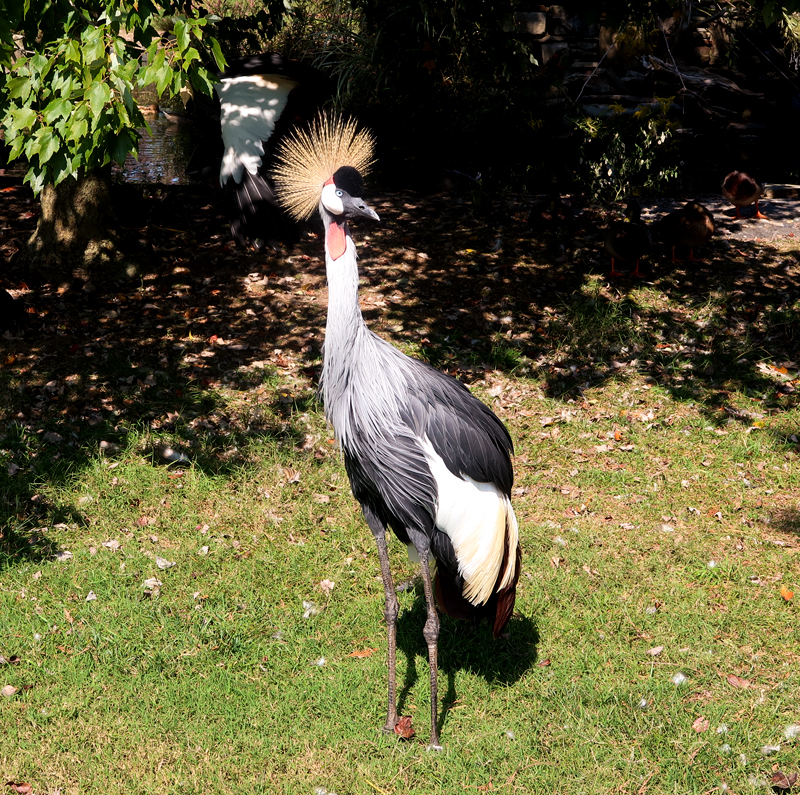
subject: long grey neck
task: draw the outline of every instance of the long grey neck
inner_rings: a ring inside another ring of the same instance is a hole
[[[332,259],[328,246],[329,225],[335,220],[321,204],[319,210],[323,221],[328,289],[328,307],[324,349],[322,388],[326,414],[330,414],[337,397],[344,394],[342,390],[347,381],[347,373],[351,370],[356,354],[356,349],[367,333],[367,328],[360,309],[358,298],[359,279],[355,246],[345,223],[346,246],[345,253],[336,260]]]

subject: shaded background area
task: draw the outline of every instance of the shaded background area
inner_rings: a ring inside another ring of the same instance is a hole
[[[602,245],[606,226],[621,213],[590,208],[579,213],[573,239],[554,246],[557,229],[532,232],[527,222],[531,199],[510,196],[485,213],[463,195],[402,192],[369,196],[383,222],[355,227],[361,261],[363,310],[369,326],[407,351],[471,383],[495,372],[523,377],[542,394],[570,405],[606,383],[639,379],[664,387],[675,399],[699,407],[712,424],[751,423],[796,409],[800,268],[793,200],[765,203],[769,221],[732,220],[720,199],[712,203],[721,233],[701,253],[705,261],[673,263],[668,248],[656,246],[643,265],[645,279],[607,278],[609,264]],[[246,439],[264,435],[322,459],[337,453],[325,439],[308,440],[296,417],[314,407],[327,303],[321,243],[312,225],[297,248],[284,254],[244,252],[231,245],[218,189],[208,186],[119,186],[130,202],[129,231],[149,265],[136,279],[115,283],[32,283],[29,274],[14,271],[14,252],[35,222],[35,203],[18,178],[6,177],[0,200],[0,247],[11,262],[3,277],[24,308],[24,324],[4,332],[0,372],[2,521],[32,523],[45,507],[62,521],[74,521],[80,506],[44,506],[37,500],[38,478],[66,478],[137,428],[183,440],[184,452],[209,473],[225,474],[246,463]],[[797,449],[799,428],[785,427],[780,440],[788,452]],[[157,445],[140,452],[158,465],[174,464]],[[676,203],[663,200],[645,207],[652,219]]]

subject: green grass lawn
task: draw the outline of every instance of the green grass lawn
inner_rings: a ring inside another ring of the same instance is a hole
[[[5,782],[30,783],[35,793],[363,793],[387,795],[486,792],[680,794],[769,792],[773,773],[800,769],[800,477],[797,366],[787,348],[798,318],[798,285],[789,283],[753,322],[720,268],[702,297],[681,293],[675,273],[617,294],[590,276],[578,291],[555,286],[527,320],[512,286],[497,305],[515,318],[509,335],[502,324],[477,347],[427,328],[386,335],[451,369],[461,360],[475,391],[507,422],[516,445],[514,498],[524,553],[516,610],[506,638],[494,642],[488,629],[443,619],[440,646],[442,754],[426,752],[429,693],[422,596],[417,586],[399,593],[399,713],[412,716],[418,735],[408,742],[385,736],[386,640],[377,554],[306,376],[266,345],[268,360],[204,370],[200,344],[209,334],[176,332],[174,318],[139,347],[76,364],[66,355],[37,368],[10,341],[0,380],[6,408],[0,433],[0,689],[0,770]],[[391,545],[396,583],[415,575],[400,543]]]

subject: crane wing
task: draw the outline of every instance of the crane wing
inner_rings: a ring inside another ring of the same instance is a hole
[[[508,496],[513,484],[513,471],[510,457],[513,452],[513,444],[506,428],[490,408],[473,396],[465,386],[455,379],[418,360],[408,360],[414,363],[412,377],[408,381],[408,401],[402,410],[402,419],[420,438],[427,437],[437,455],[441,457],[450,472],[460,477],[465,475],[477,483],[493,483]]]
[[[277,122],[286,106],[290,92],[299,84],[295,81],[282,75],[272,74],[250,74],[222,79],[215,87],[220,99],[221,111],[220,118],[224,151],[220,174],[220,184],[224,186],[231,177],[237,184],[241,182],[244,170],[254,175],[261,165],[264,152],[263,142],[269,140],[273,133]]]

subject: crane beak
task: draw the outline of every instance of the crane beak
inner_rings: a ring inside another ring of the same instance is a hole
[[[353,198],[352,203],[348,208],[351,218],[362,217],[371,219],[376,221],[380,221],[379,215],[360,198]]]

